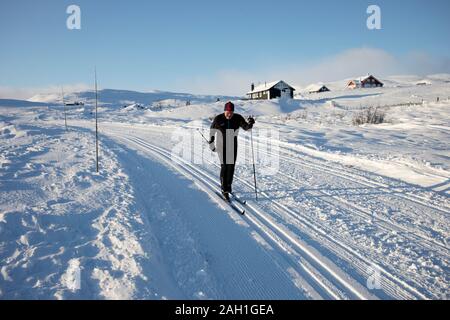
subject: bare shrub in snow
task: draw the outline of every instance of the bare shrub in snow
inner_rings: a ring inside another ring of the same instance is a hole
[[[386,115],[384,111],[380,110],[378,107],[370,107],[362,111],[355,113],[352,120],[353,125],[360,125],[368,123],[369,124],[380,124],[384,122],[385,122]]]
[[[308,116],[308,114],[306,110],[302,110],[293,112],[283,115],[282,115],[278,118],[284,121],[295,120],[297,121],[302,120],[306,120]]]
[[[340,120],[341,120],[345,117],[345,113],[344,112],[334,111],[333,113],[332,111],[332,116],[337,119]]]

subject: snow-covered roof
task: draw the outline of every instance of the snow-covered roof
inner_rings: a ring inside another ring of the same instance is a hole
[[[327,87],[323,84],[319,83],[320,84],[312,84],[305,88],[305,91],[310,92],[314,92],[318,91],[324,87]]]
[[[279,80],[271,82],[267,83],[264,83],[257,86],[255,86],[254,90],[247,92],[247,94],[257,93],[258,92],[265,91],[270,89],[276,85],[280,82],[283,82],[290,87],[294,89],[294,88],[282,80]]]
[[[348,82],[352,82],[352,81],[356,83],[357,84],[362,82],[371,77],[372,77],[378,81],[380,82],[382,81],[380,81],[375,77],[372,75],[368,74],[363,76],[357,77],[356,77],[348,81]]]

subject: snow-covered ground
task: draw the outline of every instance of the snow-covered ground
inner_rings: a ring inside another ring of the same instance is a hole
[[[0,299],[24,298],[199,299],[445,299],[449,291],[450,183],[450,86],[448,74],[425,77],[393,77],[385,80],[386,88],[345,90],[341,82],[327,85],[332,92],[305,95],[296,100],[250,101],[234,99],[238,113],[256,116],[257,125],[253,131],[259,192],[258,202],[254,198],[249,132],[240,132],[240,155],[233,189],[247,201],[245,216],[240,216],[221,201],[212,189],[218,186],[217,158],[204,144],[198,130],[206,134],[211,117],[221,112],[226,98],[164,93],[139,94],[127,91],[105,90],[106,97],[99,109],[100,143],[100,172],[95,172],[95,140],[91,93],[72,93],[69,100],[86,102],[84,106],[68,106],[68,132],[64,127],[64,114],[57,95],[40,95],[32,99],[38,106],[32,107],[28,102],[0,101],[0,201]],[[353,116],[369,107],[378,107],[387,115],[385,124],[352,125]],[[415,85],[423,80],[427,85]]]

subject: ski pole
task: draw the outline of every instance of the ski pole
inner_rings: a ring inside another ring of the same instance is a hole
[[[198,128],[197,130],[202,136],[208,145],[210,145],[210,141],[207,139],[206,138],[203,134]],[[215,148],[214,150],[211,151],[215,152]],[[203,157],[203,152],[202,155]]]
[[[252,151],[253,167],[254,179],[254,183],[255,193],[256,201],[258,201],[257,188],[256,176],[255,161],[254,155],[253,138],[253,133],[252,135],[253,130],[251,128],[250,133],[251,131],[251,145]]]
[[[205,141],[209,144],[209,140],[206,139],[206,138],[201,131],[197,128],[197,131],[201,134]]]

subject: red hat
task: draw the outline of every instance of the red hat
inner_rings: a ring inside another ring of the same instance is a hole
[[[234,113],[234,104],[232,102],[228,102],[225,104],[224,111],[233,111]]]

